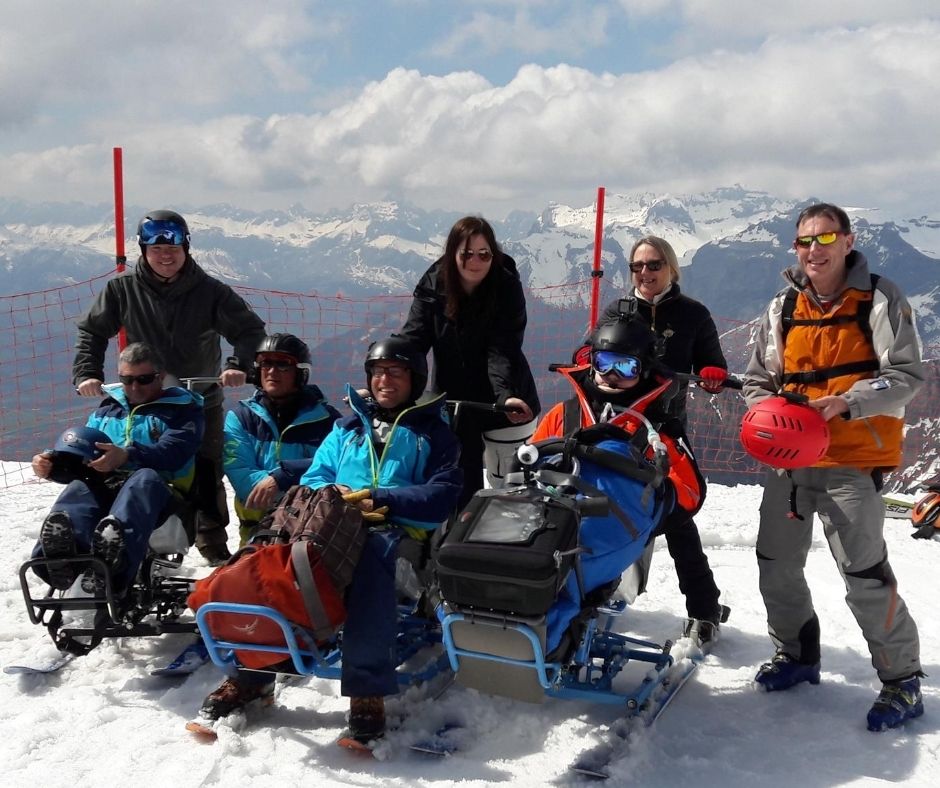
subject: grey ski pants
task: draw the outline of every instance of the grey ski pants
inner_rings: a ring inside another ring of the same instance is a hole
[[[813,514],[817,514],[824,527],[824,534],[846,586],[846,601],[857,621],[868,644],[873,665],[882,681],[906,677],[920,670],[918,631],[903,599],[898,595],[896,580],[888,562],[887,551],[883,536],[885,504],[869,473],[851,467],[799,469],[792,471],[792,480],[785,474],[770,470],[765,479],[757,543],[760,589],[767,611],[769,633],[777,648],[805,662],[818,660],[818,631],[810,590],[803,572],[812,540]],[[792,493],[795,509],[803,519],[790,518]]]

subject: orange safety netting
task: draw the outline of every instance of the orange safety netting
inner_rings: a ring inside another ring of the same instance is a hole
[[[45,291],[0,297],[0,397],[0,461],[0,489],[34,478],[28,466],[20,468],[15,462],[28,462],[35,453],[50,446],[67,426],[83,424],[94,403],[77,396],[71,382],[76,320],[85,312],[107,275]],[[368,343],[401,328],[411,303],[411,293],[356,298],[234,287],[267,323],[268,332],[288,331],[302,337],[313,350],[314,371],[311,378],[333,403],[340,403],[345,382],[360,386],[364,382],[362,361]],[[524,349],[538,384],[544,410],[570,394],[561,376],[547,371],[551,363],[567,362],[588,328],[591,279],[578,282],[534,289],[527,294],[529,321]],[[727,483],[760,481],[760,468],[743,451],[738,440],[738,427],[745,408],[739,394],[730,391],[713,398],[694,388],[690,389],[689,424],[700,466],[709,480]],[[929,421],[939,412],[940,386],[937,363],[928,364],[929,381],[908,408],[905,466],[930,457],[935,450],[928,440]],[[731,371],[742,371],[748,355],[754,324],[714,317]],[[227,390],[227,404],[250,395],[251,387]],[[905,486],[917,479],[901,470],[893,479],[895,486]],[[116,374],[117,340],[109,345],[108,367]],[[601,295],[601,307],[618,295],[609,287]],[[937,347],[928,347],[924,355],[936,359]],[[231,352],[223,342],[223,358]]]

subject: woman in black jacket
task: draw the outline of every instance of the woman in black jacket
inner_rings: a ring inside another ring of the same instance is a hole
[[[532,434],[540,407],[534,380],[522,348],[527,318],[524,293],[514,260],[500,250],[491,225],[481,217],[468,216],[457,221],[450,231],[443,256],[428,269],[414,291],[414,299],[402,333],[424,351],[433,350],[434,367],[432,389],[453,399],[503,405],[513,409],[504,414],[462,408],[455,428],[462,447],[460,463],[465,475],[460,507],[483,485],[484,464],[490,485],[499,487],[515,449]]]
[[[637,314],[656,334],[658,361],[673,371],[684,373],[695,372],[703,378],[702,388],[712,393],[719,391],[726,375],[727,364],[722,352],[716,327],[709,310],[701,303],[681,294],[678,283],[680,272],[675,252],[668,242],[656,236],[647,236],[638,240],[631,249],[629,261]],[[683,633],[692,637],[707,649],[716,637],[719,625],[727,618],[729,608],[719,604],[719,593],[693,518],[679,519],[669,523],[664,530],[668,549],[675,563],[680,589],[685,597],[688,616]],[[668,405],[669,414],[678,419],[687,433],[686,396],[688,383],[679,381],[679,390]],[[620,310],[618,300],[608,305],[598,325],[617,322]]]

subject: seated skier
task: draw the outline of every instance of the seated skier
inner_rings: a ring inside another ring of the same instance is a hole
[[[326,401],[318,387],[310,383],[311,357],[308,346],[293,334],[277,333],[265,338],[258,347],[254,363],[256,392],[251,398],[240,401],[226,416],[224,428],[225,441],[223,455],[225,472],[235,492],[235,507],[240,523],[240,541],[243,546],[256,529],[265,511],[276,505],[281,495],[298,482],[307,469],[318,447],[341,414]]]
[[[659,512],[652,511],[648,502],[632,514],[634,522],[641,525],[636,536],[628,533],[611,518],[584,518],[581,529],[581,544],[592,549],[580,557],[585,594],[599,589],[609,593],[629,566],[636,562],[640,572],[638,592],[644,590],[645,576],[642,555],[648,542],[675,520],[691,517],[698,511],[705,497],[705,483],[689,447],[680,422],[668,414],[668,402],[678,389],[675,382],[656,360],[654,335],[643,322],[623,314],[618,321],[598,328],[590,338],[590,363],[561,369],[575,389],[575,397],[556,405],[544,416],[531,439],[533,443],[574,434],[581,440],[594,440],[599,447],[628,455],[630,445],[635,446],[647,431],[643,417],[658,431],[669,460],[667,492]],[[576,577],[570,577],[548,618],[547,652],[552,650],[561,638],[566,625],[575,618],[582,605]],[[642,505],[639,488],[624,489],[616,471],[582,463],[581,476],[602,490],[622,507]],[[654,452],[647,446],[644,453],[651,458]]]
[[[61,451],[48,451],[33,456],[32,467],[37,477],[68,482],[43,522],[32,558],[61,559],[87,554],[97,557],[109,568],[114,592],[125,592],[146,555],[150,533],[160,524],[174,498],[174,488],[186,492],[193,479],[195,454],[202,437],[204,422],[201,396],[177,387],[163,389],[164,363],[152,346],[135,342],[120,352],[118,372],[120,384],[104,385],[105,399],[89,417],[85,428],[66,430],[56,447]],[[37,566],[35,572],[55,589],[68,590],[76,580],[75,562],[51,561]],[[82,588],[89,593],[102,592],[104,578],[88,570],[81,579]],[[74,463],[79,456],[93,458],[84,463]]]
[[[320,446],[300,483],[315,489],[334,484],[361,510],[369,533],[346,596],[346,620],[343,628],[341,693],[350,697],[349,725],[338,744],[360,750],[385,734],[384,696],[398,692],[395,660],[397,625],[396,562],[401,544],[408,538],[423,542],[454,510],[463,478],[458,466],[459,446],[443,414],[443,395],[416,405],[427,383],[427,360],[403,337],[393,336],[371,344],[365,362],[368,399],[347,385],[347,395],[353,414],[338,421]],[[205,698],[199,718],[213,722],[253,702],[273,703],[274,674],[240,669]]]

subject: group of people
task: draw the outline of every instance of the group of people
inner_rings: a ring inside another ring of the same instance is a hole
[[[677,254],[661,237],[641,237],[629,252],[632,291],[609,306],[568,369],[576,395],[541,418],[536,384],[522,349],[526,320],[524,292],[514,261],[500,249],[489,222],[465,216],[452,227],[442,257],[422,276],[401,332],[371,344],[365,356],[365,387],[346,386],[350,415],[342,416],[309,379],[314,368],[308,346],[291,333],[266,334],[264,323],[231,288],[207,275],[192,258],[187,222],[173,211],[154,211],[138,224],[141,256],[133,272],[112,279],[80,322],[73,381],[82,396],[105,397],[86,425],[105,434],[82,476],[71,481],[43,522],[33,555],[47,557],[44,579],[56,588],[102,583],[100,577],[76,578],[69,557],[90,552],[108,567],[118,590],[132,581],[150,534],[177,496],[189,496],[197,506],[196,546],[211,565],[227,561],[223,472],[233,487],[242,544],[291,485],[336,486],[359,508],[370,531],[346,598],[347,616],[343,632],[342,693],[351,698],[347,740],[364,746],[384,733],[384,697],[397,691],[393,655],[396,632],[395,560],[408,544],[420,543],[485,485],[500,486],[519,444],[561,436],[580,427],[608,423],[631,434],[638,414],[658,430],[669,453],[672,509],[659,526],[675,564],[688,615],[683,632],[707,650],[728,616],[693,519],[707,493],[687,434],[686,397],[689,376],[710,394],[721,390],[728,374],[714,322],[706,307],[680,292]],[[917,630],[898,592],[883,538],[882,473],[899,464],[904,408],[924,379],[910,306],[889,279],[870,275],[843,210],[820,203],[800,213],[794,245],[797,261],[765,314],[745,377],[745,398],[750,405],[783,391],[802,392],[829,423],[832,438],[827,455],[812,468],[767,472],[757,545],[761,589],[776,654],[756,673],[756,683],[771,692],[820,681],[820,628],[804,576],[814,514],[818,514],[847,588],[847,601],[862,629],[883,687],[867,718],[870,730],[894,727],[923,712]],[[273,699],[272,674],[238,671],[205,699],[202,715],[217,720],[254,701]],[[103,358],[109,341],[123,327],[131,344],[120,354],[119,385],[104,385]],[[464,411],[452,429],[443,397],[506,406],[500,411]],[[258,390],[223,416],[222,386],[240,386],[250,379]],[[32,460],[37,476],[55,478],[55,453],[44,452]],[[188,389],[173,384],[192,376],[217,379]],[[220,336],[236,350],[222,371]],[[435,362],[429,382],[427,352]]]

